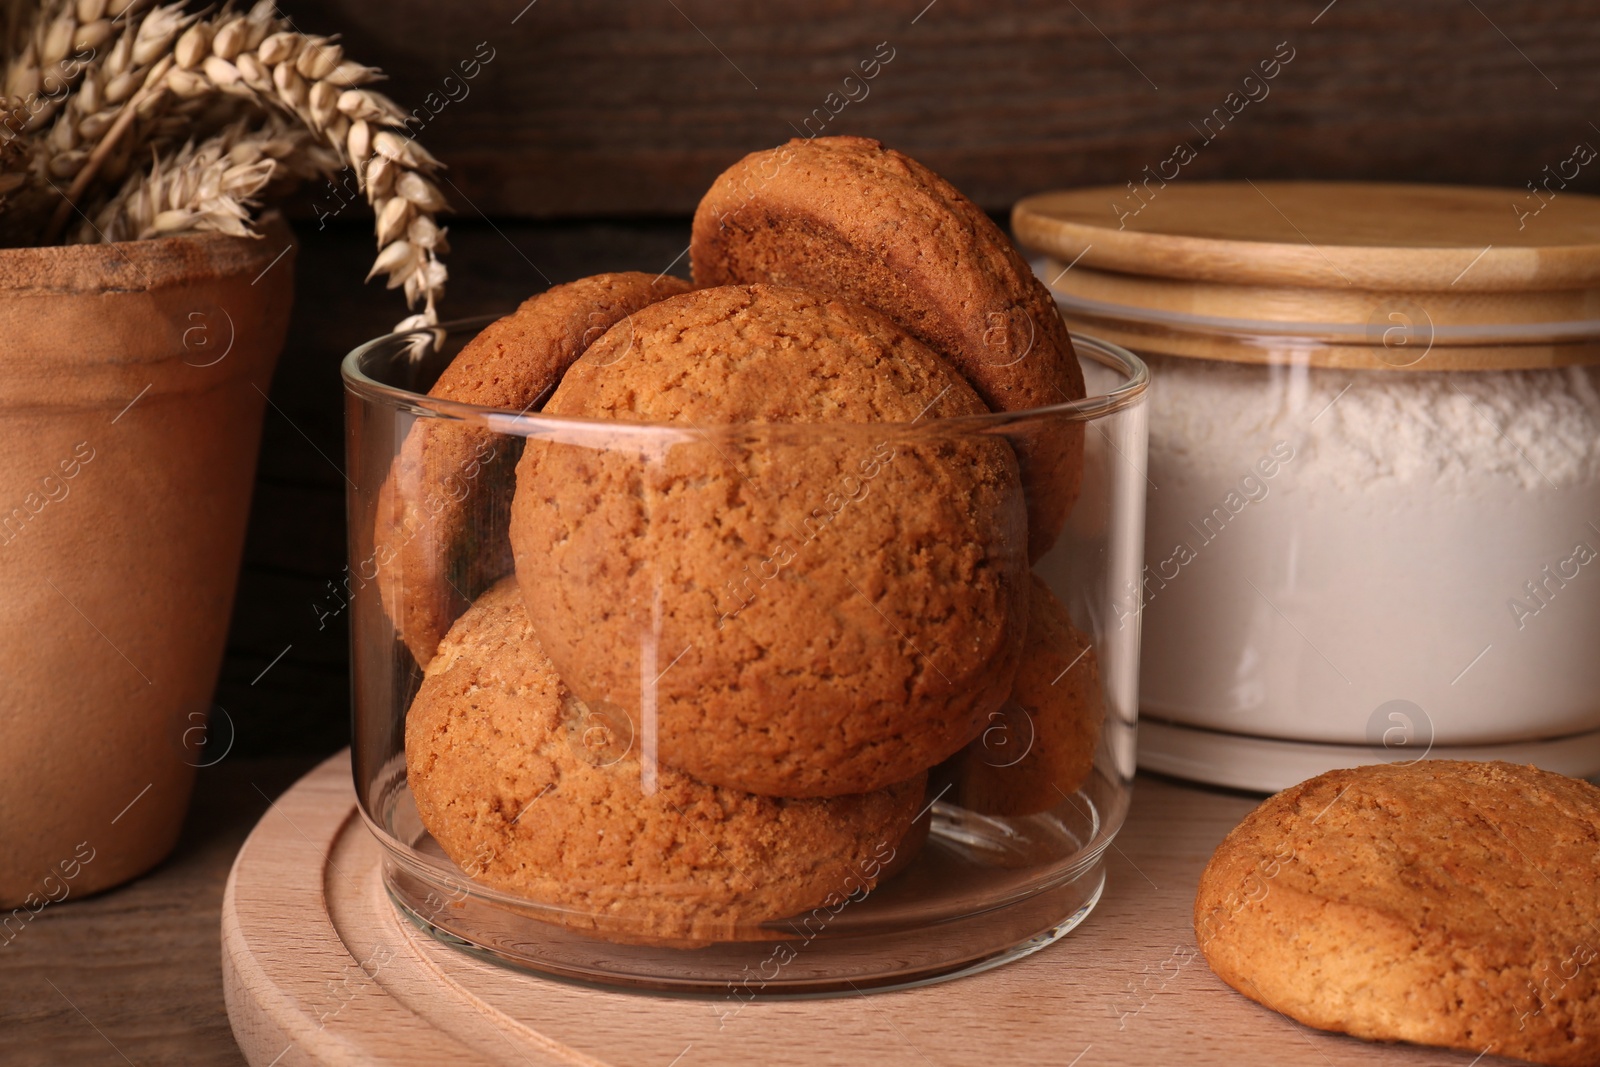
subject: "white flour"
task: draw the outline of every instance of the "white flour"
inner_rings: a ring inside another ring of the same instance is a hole
[[[1155,717],[1231,732],[1310,741],[1380,743],[1391,722],[1377,710],[1397,699],[1412,702],[1436,746],[1557,736],[1600,728],[1600,368],[1499,373],[1345,372],[1152,357],[1152,373],[1142,705]]]
[[[1323,479],[1345,491],[1391,484],[1425,484],[1440,492],[1464,492],[1506,482],[1531,490],[1550,485],[1565,488],[1600,482],[1600,368],[1568,368],[1528,372],[1424,373],[1322,370],[1311,372],[1203,360],[1152,358],[1150,441],[1152,454],[1180,457],[1200,470],[1215,468],[1218,475],[1253,459],[1261,439],[1301,441],[1319,460]]]

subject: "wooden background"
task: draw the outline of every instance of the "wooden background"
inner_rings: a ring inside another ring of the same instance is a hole
[[[873,135],[922,159],[993,211],[1044,187],[1125,181],[1168,156],[1179,139],[1201,144],[1193,128],[1285,41],[1295,57],[1185,172],[1186,177],[1328,177],[1418,179],[1521,187],[1585,140],[1600,136],[1600,7],[1591,0],[1532,4],[1498,0],[1206,0],[896,0],[892,2],[713,0],[501,0],[447,5],[441,0],[305,0],[284,5],[308,32],[341,30],[351,53],[390,72],[394,99],[431,117],[419,138],[448,163],[464,198],[487,214],[539,217],[689,213],[712,176],[748,151],[785,140],[885,41],[894,57],[823,132]],[[461,98],[431,115],[424,102],[482,41],[495,54]],[[1579,183],[1600,189],[1600,175],[1589,173]]]
[[[687,217],[710,178],[742,154],[784,140],[886,41],[894,56],[822,132],[872,134],[923,159],[996,213],[1040,188],[1129,181],[1185,140],[1198,149],[1182,177],[1365,177],[1526,186],[1583,140],[1600,147],[1600,24],[1600,2],[1511,3],[1507,0],[1293,0],[1210,0],[921,0],[865,5],[837,1],[771,4],[736,0],[500,0],[467,4],[433,0],[287,0],[283,6],[307,32],[340,32],[352,56],[391,72],[387,91],[410,110],[463,94],[430,117],[419,138],[447,163],[455,201],[447,315],[505,309],[549,284],[605,269],[666,269],[687,244]],[[373,250],[369,219],[348,212],[319,229],[314,189],[296,203],[300,242],[296,307],[269,409],[245,568],[217,703],[227,714],[212,736],[241,755],[332,752],[349,736],[345,617],[317,618],[344,566],[342,404],[337,362],[354,345],[384,331],[403,313],[397,295],[360,283]],[[1260,101],[1248,105],[1209,145],[1192,129],[1284,41],[1295,51]],[[444,83],[481,44],[494,53],[469,82]],[[1600,164],[1589,165],[1571,187],[1600,191]]]

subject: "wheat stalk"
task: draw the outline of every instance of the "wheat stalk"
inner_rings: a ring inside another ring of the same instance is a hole
[[[82,234],[87,240],[135,240],[193,232],[221,232],[243,237],[251,234],[249,223],[259,192],[303,163],[288,163],[325,150],[309,131],[276,118],[263,127],[254,129],[247,120],[236,123],[199,144],[189,142],[164,162],[158,155],[149,172],[132,175],[115,197],[103,207],[93,227]]]
[[[0,157],[0,206],[4,206],[5,198],[27,183],[29,167],[31,160],[31,147],[25,138],[6,135],[13,127],[17,127],[26,121],[27,113],[24,107],[8,98],[0,97],[0,132]]]
[[[21,132],[35,131],[50,122],[86,71],[105,65],[108,54],[115,57],[119,49],[107,45],[127,39],[121,50],[122,67],[136,51],[141,56],[158,56],[171,41],[158,39],[161,29],[173,16],[172,11],[148,21],[139,17],[149,0],[55,0],[37,11],[33,25],[26,31],[20,52],[7,54],[4,94],[27,108],[30,117]],[[10,28],[11,37],[18,32],[14,24]],[[8,23],[19,18],[14,10]],[[121,71],[112,69],[108,80]]]
[[[424,306],[400,326],[434,322],[448,273],[438,257],[448,249],[436,217],[448,204],[431,178],[441,165],[407,134],[407,116],[391,100],[367,87],[382,75],[345,57],[336,40],[299,33],[264,0],[242,13],[227,8],[205,19],[184,13],[184,2],[145,10],[146,0],[54,0],[38,9],[29,32],[8,28],[11,39],[25,42],[7,67],[5,85],[31,93],[76,53],[62,51],[88,41],[95,55],[73,72],[75,91],[34,111],[19,132],[29,140],[32,182],[17,191],[17,209],[0,213],[0,238],[15,241],[41,206],[50,219],[43,238],[48,243],[64,232],[76,205],[104,200],[104,206],[73,232],[78,240],[109,240],[248,226],[253,199],[265,184],[335,174],[343,163],[351,166],[375,213],[378,255],[368,277],[386,274],[389,288],[403,287],[409,307]],[[249,188],[257,171],[242,171],[216,187],[188,177],[223,166],[215,147],[231,152],[246,144],[285,146],[292,141],[294,150],[273,159],[262,186]],[[165,164],[127,178],[142,153],[172,154]],[[292,118],[308,136],[291,136],[281,118]],[[172,199],[180,191],[200,198],[186,205]]]
[[[3,18],[4,76],[0,82],[8,105],[0,137],[8,154],[25,156],[38,170],[38,179],[46,179],[54,150],[49,144],[36,145],[30,135],[47,124],[92,64],[101,59],[100,49],[115,32],[104,0],[55,0],[32,11],[33,19],[24,19],[26,0],[7,0]],[[44,216],[40,212],[49,208],[43,180],[19,181],[14,170],[6,178],[7,193],[17,192],[3,226],[8,243],[29,243],[37,235],[29,231],[27,220]]]
[[[45,137],[49,151],[40,163],[41,170],[55,180],[71,181],[76,178],[97,146],[144,87],[166,72],[163,59],[180,32],[195,19],[183,14],[181,3],[156,8],[139,20],[126,22],[102,60],[98,54],[81,74],[75,90],[65,99]],[[41,126],[36,115],[31,127]]]
[[[341,45],[332,39],[302,34],[271,16],[272,3],[262,0],[245,16],[223,16],[188,27],[173,48],[174,64],[164,81],[176,97],[192,99],[222,93],[251,96],[294,117],[317,134],[352,167],[375,213],[378,253],[368,277],[385,274],[390,288],[402,287],[409,307],[423,303],[423,313],[405,321],[401,327],[437,321],[436,309],[448,275],[438,255],[445,250],[444,233],[434,217],[448,205],[431,178],[440,164],[405,132],[407,115],[386,96],[363,87],[377,79],[377,71],[346,59]]]

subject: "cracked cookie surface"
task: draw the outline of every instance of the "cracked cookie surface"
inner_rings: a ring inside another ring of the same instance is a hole
[[[425,666],[444,633],[473,597],[513,568],[507,535],[508,504],[521,441],[464,423],[424,418],[413,425],[378,495],[373,558],[384,608],[419,665]],[[690,290],[689,284],[675,277],[628,272],[598,275],[556,286],[524,302],[515,312],[487,326],[456,355],[427,394],[435,398],[519,411],[535,409],[551,392],[567,367],[595,340],[628,315],[663,298]]]
[[[1402,1040],[1559,1065],[1600,1063],[1600,790],[1587,782],[1513,763],[1425,760],[1408,765],[1380,765],[1328,772],[1270,798],[1241,822],[1218,847],[1201,879],[1194,910],[1198,942],[1215,972],[1232,987],[1266,1006],[1312,1026],[1378,1040]]]
[[[614,733],[574,699],[541,652],[513,578],[507,577],[481,596],[443,639],[406,717],[407,779],[423,823],[451,859],[476,880],[548,907],[536,917],[615,940],[684,946],[768,936],[752,926],[864,896],[893,865],[924,799],[924,775],[866,795],[790,801],[711,786],[666,767],[655,768],[651,788],[644,788],[641,739]]]
[[[994,411],[1019,411],[1083,398],[1086,383],[1053,297],[993,220],[942,177],[915,160],[866,137],[804,137],[745,157],[717,178],[696,211],[690,251],[694,280],[701,286],[765,282],[833,294],[879,309],[953,364]],[[1081,424],[1058,424],[1033,430],[1022,451],[1023,477],[1029,500],[1031,556],[1036,559],[1051,547],[1077,496],[1083,459]]]
[[[870,791],[913,776],[969,742],[1011,688],[1026,620],[1025,521],[1015,458],[1005,440],[935,418],[979,414],[987,410],[958,374],[908,333],[873,310],[800,290],[754,285],[701,290],[654,305],[598,341],[568,372],[545,412],[609,420],[558,441],[530,441],[519,467],[512,523],[517,573],[533,624],[558,672],[585,702],[657,734],[661,760],[706,781],[775,796],[823,796]],[[629,433],[625,424],[649,421],[679,429]]]
[[[1030,576],[1029,619],[1020,664],[1009,700],[1000,711],[993,713],[983,733],[963,755],[955,799],[960,805],[983,814],[1018,817],[1046,812],[1066,802],[1088,779],[1105,717],[1098,658],[1089,637],[1073,627],[1066,608],[1038,575]]]

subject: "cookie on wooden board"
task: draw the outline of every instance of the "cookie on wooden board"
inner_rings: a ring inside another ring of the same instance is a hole
[[[991,716],[986,728],[962,756],[953,800],[981,814],[1020,817],[1048,811],[1067,801],[1089,777],[1105,714],[1097,657],[1088,637],[1073,627],[1065,607],[1037,575],[1032,576],[1029,600],[1029,620],[1021,660],[1009,701]]]
[[[1600,1063],[1600,789],[1584,781],[1508,762],[1426,761],[1329,772],[1275,795],[1246,817],[1219,846],[1201,878],[1194,911],[1198,943],[1217,975],[1244,994],[1307,1025],[1377,1040],[1403,1040],[1569,1067]]]
[[[521,442],[477,427],[441,419],[421,419],[411,429],[378,496],[373,560],[383,606],[417,662],[425,666],[445,631],[476,594],[512,569],[511,555],[505,532],[509,517],[508,501]],[[585,348],[629,314],[668,296],[688,291],[689,284],[675,277],[628,272],[593,276],[557,286],[524,302],[515,312],[487,326],[460,351],[430,389],[428,396],[489,407],[525,410],[538,406]]]
[[[745,157],[716,179],[695,214],[690,251],[694,281],[701,286],[763,282],[828,292],[877,308],[951,362],[994,411],[1021,411],[1083,398],[1086,383],[1053,297],[992,219],[941,177],[913,159],[870,139],[845,136],[801,139]],[[1031,556],[1036,559],[1052,546],[1078,493],[1083,459],[1081,423],[1028,428],[1021,458],[1029,503]]]
[[[682,428],[643,436],[597,427],[589,440],[530,441],[519,467],[511,530],[517,571],[536,631],[561,675],[584,702],[657,729],[662,761],[712,783],[775,796],[825,796],[870,791],[906,779],[954,753],[974,737],[1011,688],[1026,620],[1025,520],[1015,458],[1006,441],[934,418],[983,413],[983,403],[945,362],[885,317],[865,307],[794,289],[757,285],[700,290],[653,305],[596,342],[570,369],[545,412]]]
[[[541,652],[513,578],[506,577],[479,598],[443,639],[406,717],[407,779],[423,824],[451,859],[478,881],[549,907],[539,917],[616,941],[683,946],[775,936],[752,927],[868,893],[887,873],[924,802],[924,775],[866,795],[804,800],[762,797],[704,784],[670,768],[657,767],[648,788],[642,775],[643,739],[613,730],[572,696]]]

